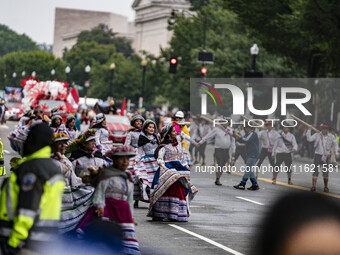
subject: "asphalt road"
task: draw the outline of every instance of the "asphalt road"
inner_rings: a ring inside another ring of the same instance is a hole
[[[193,167],[191,173],[192,182],[200,190],[191,204],[191,215],[187,223],[152,222],[150,218],[146,217],[148,204],[140,202],[140,208],[134,210],[134,216],[138,223],[136,230],[141,250],[145,254],[174,254],[178,255],[185,254],[205,255],[210,254],[248,254],[254,243],[254,238],[260,227],[259,222],[266,213],[269,206],[282,194],[289,191],[306,190],[308,193],[311,185],[311,173],[302,171],[293,174],[293,185],[287,185],[287,177],[285,173],[279,173],[277,185],[271,184],[271,173],[259,173],[259,179],[260,191],[244,191],[236,190],[232,186],[239,183],[242,177],[237,173],[230,174],[224,173],[221,180],[222,186],[214,185],[215,173],[200,172],[198,167]],[[14,128],[15,122],[9,122],[5,125],[0,126],[0,135],[5,147],[5,162],[7,169],[7,176],[9,173],[9,160],[17,154],[11,150],[7,137],[8,133]],[[329,186],[330,194],[321,193],[332,198],[335,202],[340,203],[340,174],[334,171],[330,176]],[[296,169],[303,168],[312,161],[299,159],[294,162]],[[212,165],[213,146],[207,145],[207,165]],[[320,175],[317,189],[323,191],[322,179]],[[240,158],[235,165],[238,170],[244,163]],[[264,165],[269,164],[266,159]]]

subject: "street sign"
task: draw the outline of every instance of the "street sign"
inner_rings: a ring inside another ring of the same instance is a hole
[[[88,88],[89,86],[90,88],[90,81],[85,81],[84,86]]]
[[[211,64],[215,63],[214,62],[214,54],[211,52],[199,52],[197,56],[197,62]]]

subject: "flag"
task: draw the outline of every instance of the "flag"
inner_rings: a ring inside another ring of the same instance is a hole
[[[77,112],[79,100],[79,96],[77,91],[75,87],[69,92],[66,103],[67,109],[68,112],[72,112],[73,113]]]
[[[124,96],[124,98],[121,110],[121,116],[124,116],[125,115],[126,105],[126,99]]]

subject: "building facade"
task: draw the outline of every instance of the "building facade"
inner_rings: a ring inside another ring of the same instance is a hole
[[[157,56],[160,54],[160,48],[167,48],[173,32],[168,30],[168,21],[171,15],[172,9],[176,12],[191,13],[189,12],[190,6],[190,2],[186,0],[135,0],[132,6],[136,13],[135,20],[135,36],[134,38],[133,47],[136,53],[140,53],[142,51],[146,51]]]
[[[100,12],[81,10],[60,8],[56,8],[55,17],[54,39],[53,46],[53,54],[57,57],[62,57],[65,48],[69,49],[77,43],[77,37],[80,32],[86,30],[90,30],[100,24],[104,24],[115,33],[119,36],[124,37],[132,41],[133,41],[135,32],[134,24],[133,22],[129,22],[127,17],[117,14],[106,12]]]

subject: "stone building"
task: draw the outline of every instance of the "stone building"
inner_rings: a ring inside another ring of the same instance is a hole
[[[90,30],[100,24],[105,24],[110,29],[114,32],[121,36],[133,41],[135,28],[133,22],[129,22],[127,17],[118,14],[106,12],[102,12],[81,10],[74,9],[56,8],[55,17],[54,39],[53,46],[53,52],[56,57],[62,57],[64,48],[70,49],[77,41],[77,37],[80,32],[84,30]]]
[[[160,52],[160,47],[164,48],[167,47],[170,40],[172,36],[172,31],[168,31],[168,20],[171,15],[172,10],[175,10],[177,12],[189,13],[190,2],[186,0],[135,0],[132,6],[136,13],[135,20],[135,35],[133,45],[133,47],[136,53],[140,53],[140,51],[144,50],[157,56]]]

